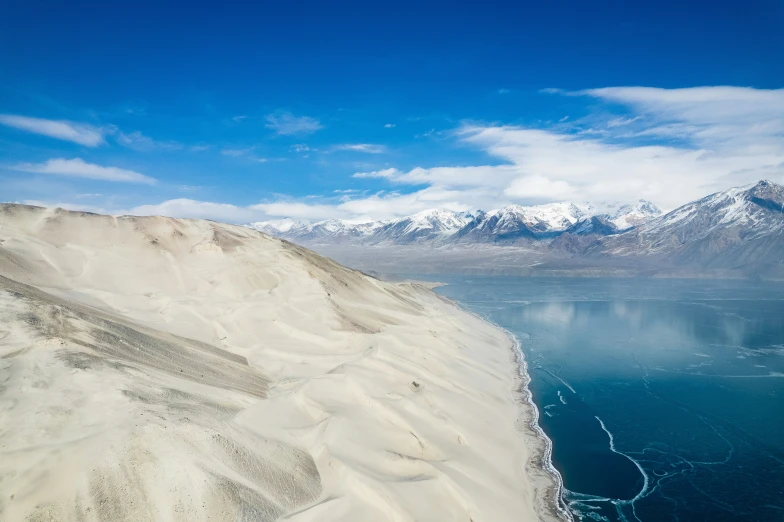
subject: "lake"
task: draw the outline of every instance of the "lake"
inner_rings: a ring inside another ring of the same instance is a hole
[[[539,425],[553,442],[553,464],[563,477],[565,502],[578,520],[629,521],[784,520],[784,284],[767,282],[554,278],[468,277],[429,277],[448,284],[435,290],[512,332],[520,340],[531,378],[530,389],[540,412]]]

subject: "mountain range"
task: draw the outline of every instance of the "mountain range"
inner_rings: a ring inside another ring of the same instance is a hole
[[[287,219],[251,223],[246,226],[263,232],[306,244],[401,245],[431,243],[435,245],[480,243],[516,244],[522,242],[551,239],[567,232],[581,236],[614,234],[645,222],[662,214],[652,202],[640,200],[633,204],[599,204],[563,202],[534,206],[509,205],[499,209],[472,213],[438,208],[423,211],[413,215],[390,220],[357,223],[339,219],[332,219],[309,224]]]
[[[652,203],[643,199],[631,204],[597,204],[565,202],[534,206],[509,205],[495,210],[462,213],[444,209],[427,210],[411,216],[385,221],[354,223],[336,219],[309,224],[288,220],[257,222],[245,226],[306,245],[355,268],[383,273],[461,273],[519,275],[620,275],[666,277],[751,277],[784,278],[784,187],[771,181],[763,180],[754,184],[715,193],[664,214]]]

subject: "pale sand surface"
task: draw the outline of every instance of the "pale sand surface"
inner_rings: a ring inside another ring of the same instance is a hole
[[[543,443],[530,426],[532,412],[520,392],[520,377],[507,334],[418,285],[383,282],[344,268],[305,249],[245,228],[198,220],[104,216],[15,205],[0,206],[0,521],[288,520],[293,521],[517,521],[554,519],[554,482],[540,465]]]

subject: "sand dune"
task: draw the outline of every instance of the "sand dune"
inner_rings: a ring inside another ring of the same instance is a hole
[[[342,267],[307,250],[248,229],[205,221],[150,217],[114,217],[17,205],[0,205],[0,521],[286,520],[301,521],[486,521],[555,519],[553,482],[539,464],[543,444],[529,427],[531,412],[523,401],[511,343],[506,334],[415,284],[388,284]]]

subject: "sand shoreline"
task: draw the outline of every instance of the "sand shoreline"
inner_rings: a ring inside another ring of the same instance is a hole
[[[572,514],[563,500],[563,490],[564,486],[562,477],[552,462],[552,441],[544,432],[538,424],[539,410],[533,400],[532,395],[528,386],[531,380],[528,370],[528,365],[522,350],[521,341],[509,331],[508,333],[514,340],[514,349],[519,370],[520,384],[518,391],[525,399],[530,416],[527,420],[526,427],[534,432],[535,439],[538,444],[537,451],[531,456],[530,464],[541,467],[548,475],[552,483],[539,486],[544,493],[544,501],[551,514],[554,514],[557,518],[569,521],[573,520]]]
[[[573,516],[564,501],[562,496],[564,487],[562,477],[552,463],[552,442],[538,424],[539,412],[528,386],[531,380],[525,355],[522,349],[522,341],[510,331],[487,318],[463,306],[460,302],[438,295],[466,313],[474,316],[495,328],[504,332],[509,341],[509,349],[512,355],[511,360],[514,367],[516,380],[515,391],[521,400],[520,406],[519,429],[529,441],[532,450],[525,469],[538,479],[534,485],[542,519],[573,521]],[[539,471],[545,472],[543,476],[539,476]]]

